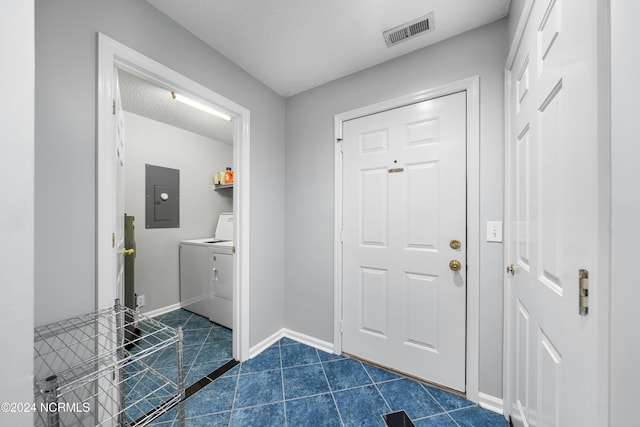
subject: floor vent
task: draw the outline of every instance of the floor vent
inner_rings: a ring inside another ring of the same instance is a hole
[[[434,29],[434,14],[432,13],[388,30],[383,33],[387,47],[390,47],[401,42],[425,33]]]
[[[382,415],[384,421],[387,427],[415,427],[415,425],[404,410],[396,412]]]

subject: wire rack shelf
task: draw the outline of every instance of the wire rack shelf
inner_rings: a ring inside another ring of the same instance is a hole
[[[145,317],[122,305],[117,300],[113,307],[36,328],[34,332],[34,383],[35,408],[34,425],[38,427],[102,426],[143,427],[178,405],[178,425],[184,427],[184,387],[182,330]],[[170,379],[149,365],[163,358],[162,366],[175,367],[175,378]]]

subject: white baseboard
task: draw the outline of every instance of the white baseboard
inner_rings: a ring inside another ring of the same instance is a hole
[[[502,399],[480,392],[478,396],[479,398],[478,404],[483,408],[497,413],[502,415],[504,414],[503,401]]]
[[[333,353],[334,349],[334,345],[333,344],[307,335],[284,328],[283,328],[273,334],[251,348],[249,352],[249,358],[253,358],[281,339],[285,337],[328,353]]]
[[[298,332],[283,328],[282,331],[284,336],[295,341],[302,343],[320,350],[329,353],[334,353],[334,344]]]
[[[176,310],[181,308],[181,307],[180,303],[176,303],[168,306],[142,313],[145,316],[151,318]]]
[[[269,336],[254,346],[250,348],[249,353],[249,359],[253,358],[259,354],[284,337],[283,333],[283,329],[282,329]]]

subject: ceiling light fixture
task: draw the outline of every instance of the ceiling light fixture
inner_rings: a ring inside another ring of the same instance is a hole
[[[212,108],[205,105],[199,103],[176,93],[172,91],[171,93],[171,97],[176,100],[185,104],[203,111],[227,121],[231,121],[231,117]]]

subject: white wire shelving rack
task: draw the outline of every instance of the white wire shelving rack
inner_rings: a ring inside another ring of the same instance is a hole
[[[178,426],[185,427],[182,330],[139,315],[117,301],[113,307],[36,328],[34,332],[34,394],[35,398],[34,425],[38,427],[104,426],[139,427],[147,425],[176,406]],[[156,369],[152,368],[151,364],[175,369],[175,375],[163,375]]]

